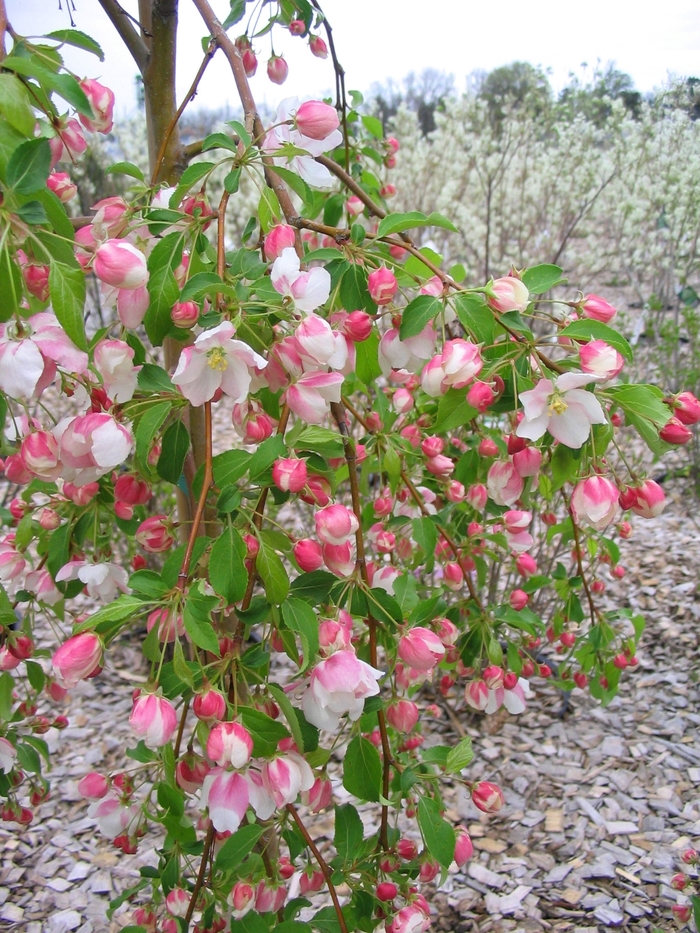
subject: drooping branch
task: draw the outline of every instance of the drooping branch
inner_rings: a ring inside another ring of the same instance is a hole
[[[287,809],[297,826],[305,841],[315,858],[324,877],[336,914],[342,933],[348,933],[348,929],[347,925],[332,878],[332,873],[330,869],[310,835],[293,804],[288,804]]]
[[[122,7],[117,0],[99,0],[100,5],[114,26],[131,55],[141,74],[144,75],[149,59],[149,50],[146,44],[132,23],[130,15]]]

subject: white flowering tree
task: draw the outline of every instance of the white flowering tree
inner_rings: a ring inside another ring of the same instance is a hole
[[[72,166],[86,149],[86,133],[110,132],[114,93],[64,66],[72,45],[103,55],[91,38],[70,28],[36,41],[17,36],[1,7],[3,70],[0,76],[0,355],[5,481],[15,488],[0,549],[0,787],[3,820],[25,825],[47,792],[45,731],[65,725],[60,705],[67,692],[100,673],[117,638],[144,624],[148,682],[135,690],[124,766],[112,774],[88,773],[78,786],[100,831],[124,854],[134,853],[147,826],[160,832],[159,861],[112,905],[132,901],[130,933],[149,931],[415,931],[428,929],[431,909],[422,888],[473,854],[469,834],[445,819],[441,781],[462,782],[479,810],[495,813],[504,803],[499,786],[469,778],[470,742],[425,746],[420,713],[437,713],[420,689],[429,681],[445,699],[487,712],[523,712],[535,676],[611,700],[624,669],[635,665],[641,618],[599,606],[604,568],[620,569],[618,540],[632,533],[626,512],[652,518],[665,506],[661,487],[616,459],[617,434],[626,422],[657,453],[682,440],[700,413],[695,396],[617,380],[632,350],[612,325],[616,310],[602,297],[573,292],[560,301],[543,297],[562,280],[560,266],[541,263],[493,277],[467,289],[436,251],[418,248],[414,231],[459,230],[442,212],[388,209],[400,143],[348,104],[329,26],[315,0],[269,3],[269,29],[288,29],[322,58],[331,50],[339,90],[336,102],[284,100],[270,126],[263,125],[246,80],[257,64],[246,2],[233,0],[222,24],[206,0],[194,0],[211,39],[192,88],[179,108],[174,95],[176,0],[143,2],[140,30],[113,0],[101,0],[144,77],[151,176],[129,162],[111,166],[129,180],[129,194],[96,203],[89,217],[69,217]],[[226,56],[245,116],[194,145],[181,146],[178,121],[212,56]],[[226,242],[226,220],[245,177],[260,193],[242,242]],[[92,334],[84,328],[87,281],[92,276],[114,321]],[[334,807],[334,843],[321,851],[314,834],[315,813]],[[37,649],[37,627],[49,625],[62,636],[54,652]],[[505,138],[488,156],[495,180],[512,145]],[[273,55],[267,74],[278,85],[286,78],[286,62]],[[556,647],[557,667],[535,657],[544,639]],[[376,808],[375,830],[366,831],[358,806]],[[224,440],[214,436],[215,416],[232,420]],[[214,173],[224,175],[221,193],[211,201]],[[154,513],[153,502],[174,502],[172,511]],[[300,896],[288,899],[292,877]]]

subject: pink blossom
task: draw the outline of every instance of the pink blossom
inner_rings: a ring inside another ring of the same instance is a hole
[[[401,699],[396,701],[387,708],[386,715],[388,721],[393,728],[400,732],[405,733],[411,732],[416,725],[420,715],[418,707],[413,701],[405,699]]]
[[[600,381],[600,377],[581,373],[568,372],[558,376],[554,384],[550,379],[541,379],[534,389],[522,392],[520,396],[525,414],[515,432],[517,436],[537,440],[547,431],[557,440],[566,446],[575,449],[580,448],[588,439],[592,424],[606,424],[605,415],[597,398],[592,392],[585,391],[581,387],[593,381]]]
[[[400,372],[415,373],[422,369],[424,363],[434,354],[436,335],[432,324],[428,324],[420,333],[403,341],[399,339],[399,332],[394,328],[389,329],[382,337],[379,344],[378,357],[380,366],[384,375],[388,377],[392,370],[396,370]]]
[[[683,445],[689,442],[692,438],[692,431],[676,417],[671,417],[667,423],[663,426],[659,432],[659,437],[667,443],[675,445]]]
[[[173,706],[168,700],[155,694],[147,693],[142,693],[134,702],[133,708],[129,720],[129,725],[136,736],[142,739],[147,747],[156,748],[167,744],[177,728],[178,722],[177,715]]]
[[[375,570],[372,579],[372,587],[382,589],[390,595],[394,595],[394,585],[396,581],[401,575],[397,569],[390,564],[384,564]]]
[[[228,896],[227,901],[232,908],[232,916],[236,919],[240,919],[246,915],[254,906],[255,892],[251,885],[246,882],[241,881],[237,881]]]
[[[607,324],[615,317],[617,310],[604,299],[595,295],[587,295],[583,300],[579,306],[582,314],[586,317]]]
[[[349,540],[338,545],[328,544],[322,544],[322,557],[327,569],[335,575],[341,578],[348,577],[355,571],[356,563],[354,544]]]
[[[207,756],[219,765],[230,765],[238,769],[242,768],[249,762],[253,749],[253,741],[249,731],[237,722],[220,722],[212,728],[207,741],[206,748]]]
[[[315,35],[311,35],[309,39],[309,46],[311,51],[314,56],[322,59],[326,59],[328,55],[328,49],[325,41],[321,36]]]
[[[56,363],[69,372],[81,375],[86,372],[88,365],[88,355],[73,345],[53,313],[41,312],[22,322],[20,333],[14,320],[0,325],[0,390],[15,398],[38,397],[53,380],[56,373]]]
[[[107,394],[112,401],[122,403],[131,400],[136,389],[138,373],[142,367],[133,365],[134,351],[126,342],[119,340],[102,340],[96,345],[94,353],[94,364],[101,378]]]
[[[498,505],[511,506],[518,500],[524,488],[524,482],[510,461],[495,461],[487,473],[487,488],[489,497]]]
[[[272,478],[274,483],[281,491],[295,493],[299,492],[306,486],[308,475],[306,461],[302,459],[290,458],[280,458],[274,462],[272,469]]]
[[[23,556],[14,546],[14,535],[8,535],[0,544],[0,582],[7,584],[15,581],[20,582],[19,580],[26,566],[26,562]]]
[[[113,127],[113,111],[115,99],[114,93],[108,88],[93,79],[85,78],[80,82],[80,86],[87,97],[93,112],[93,117],[89,118],[79,113],[79,118],[84,127],[92,132],[109,133]]]
[[[99,599],[105,602],[109,602],[115,599],[119,591],[128,592],[128,575],[123,568],[112,562],[104,561],[93,563],[83,560],[71,561],[60,569],[56,575],[56,582],[63,582],[78,579],[86,585],[88,595],[95,599]]]
[[[484,812],[489,813],[494,813],[500,810],[503,806],[505,802],[502,790],[499,786],[491,782],[481,781],[475,784],[472,788],[472,800],[477,807]]]
[[[273,264],[271,272],[271,281],[273,286],[278,293],[292,299],[296,308],[307,313],[313,312],[327,300],[330,294],[331,281],[329,273],[323,268],[317,267],[305,272],[300,271],[300,260],[294,248],[285,248]]]
[[[144,254],[134,246],[126,240],[110,239],[97,248],[93,263],[93,270],[98,279],[110,286],[120,289],[136,289],[146,285],[149,275]]]
[[[408,665],[412,668],[423,671],[430,671],[441,661],[445,654],[445,647],[435,633],[423,627],[417,626],[400,638],[398,645],[398,656]]]
[[[136,803],[128,804],[123,803],[121,796],[111,793],[101,799],[92,803],[88,809],[88,816],[96,821],[102,834],[111,840],[123,834],[132,834],[135,829],[141,812],[139,807]]]
[[[468,831],[463,826],[457,826],[455,833],[455,845],[454,860],[458,867],[461,869],[472,856],[474,852],[474,848]]]
[[[621,354],[603,340],[593,340],[580,347],[579,353],[583,372],[599,377],[603,381],[607,381],[617,376],[624,366],[624,360]]]
[[[98,668],[102,665],[103,646],[98,636],[92,632],[85,632],[74,636],[66,641],[53,655],[52,662],[54,677],[59,684],[67,689],[75,686],[82,680],[88,677]]]
[[[111,415],[106,413],[89,413],[60,421],[53,430],[54,436],[58,439],[60,448],[60,459],[64,466],[63,475],[65,479],[80,485],[95,481],[125,461],[132,449],[132,437],[128,426],[120,423]]]
[[[263,787],[273,799],[277,808],[283,807],[287,804],[295,801],[301,791],[309,791],[313,786],[315,778],[309,765],[301,755],[291,752],[266,762],[263,766],[261,775]]]
[[[236,832],[246,812],[249,801],[249,794],[248,783],[242,775],[234,771],[227,771],[220,768],[215,768],[205,777],[202,787],[201,806],[208,808],[209,816],[215,829],[220,832]]]
[[[170,549],[175,540],[172,534],[172,527],[166,515],[154,515],[141,522],[135,534],[136,541],[147,551],[151,553],[161,553]]]
[[[71,182],[69,174],[65,172],[57,172],[53,171],[48,177],[47,182],[47,187],[64,203],[68,203],[77,193],[77,186]]]
[[[278,85],[281,85],[285,82],[288,75],[288,66],[285,60],[282,56],[272,55],[268,61],[267,66],[267,73],[269,80]]]
[[[330,803],[332,799],[333,790],[331,782],[328,778],[323,777],[316,778],[311,788],[302,792],[301,799],[303,804],[315,813],[325,809]]]
[[[371,298],[377,305],[382,306],[390,303],[396,293],[398,286],[396,277],[393,272],[384,266],[381,266],[368,275],[368,288]]]
[[[679,394],[670,400],[673,410],[675,417],[685,425],[691,425],[700,422],[700,403],[696,397],[690,391],[684,391]]]
[[[508,276],[494,280],[487,298],[489,304],[493,309],[502,313],[513,311],[524,311],[527,307],[529,300],[529,293],[527,288],[521,280],[512,276]]]
[[[345,378],[340,373],[310,372],[304,374],[292,385],[287,389],[284,398],[290,409],[304,421],[313,424],[320,424],[328,414],[330,403],[339,403],[341,396],[341,386]]]
[[[96,772],[89,772],[78,782],[77,789],[81,796],[89,800],[94,801],[99,800],[105,797],[109,791],[110,787],[109,779],[100,773]]]
[[[0,736],[0,771],[6,774],[12,771],[16,763],[17,753],[15,748],[8,739]]]
[[[309,685],[302,698],[302,708],[308,721],[319,728],[332,731],[338,728],[341,716],[347,712],[351,721],[356,721],[362,714],[365,698],[379,694],[377,679],[382,673],[357,658],[353,650],[348,649],[339,651],[318,663],[312,671]]]
[[[52,156],[51,165],[52,169],[59,161],[71,161],[83,154],[88,146],[80,123],[75,119],[60,118],[54,125],[57,135],[49,140]]]
[[[584,521],[599,531],[605,529],[613,520],[618,509],[619,489],[611,480],[604,476],[595,475],[582,480],[576,484],[571,497],[571,507],[577,522]]]
[[[320,366],[327,365],[334,369],[342,369],[346,363],[348,354],[346,341],[343,335],[333,331],[327,321],[312,313],[305,318],[297,327],[294,334],[294,339],[302,361],[306,369],[316,370]]]
[[[59,446],[54,436],[47,431],[34,431],[26,435],[22,440],[19,456],[26,470],[38,477],[49,481],[54,480],[61,475],[62,468],[59,456]]]
[[[118,196],[114,196],[99,200],[90,208],[96,214],[92,220],[90,229],[93,234],[92,240],[94,244],[120,237],[127,230],[129,217],[129,206],[123,198]]]
[[[522,450],[515,452],[512,457],[512,462],[518,474],[522,477],[536,476],[541,466],[542,460],[542,454],[540,450],[534,447],[527,447]]]
[[[172,380],[192,405],[199,406],[212,399],[219,388],[235,402],[239,403],[246,400],[252,381],[251,368],[263,369],[267,364],[265,360],[242,341],[233,338],[236,329],[228,320],[202,333],[196,338],[194,345],[183,350]]]
[[[630,499],[630,504],[622,505],[625,509],[629,508],[634,512],[644,518],[652,518],[658,516],[664,510],[666,503],[666,498],[662,489],[655,481],[647,479],[639,486],[627,489]]]
[[[359,522],[353,511],[341,504],[333,504],[316,512],[315,517],[316,532],[319,538],[323,543],[333,545],[341,545],[357,532],[359,528]]]
[[[294,248],[296,240],[296,232],[293,227],[283,224],[278,224],[273,227],[264,238],[264,250],[266,259],[270,262],[275,260],[280,256],[285,249]]]

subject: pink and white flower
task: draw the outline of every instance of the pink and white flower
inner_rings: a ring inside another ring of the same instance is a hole
[[[246,812],[249,802],[249,785],[245,777],[234,771],[227,771],[221,768],[215,768],[204,778],[201,796],[201,807],[207,807],[212,824],[218,832],[236,832]]]
[[[313,424],[320,424],[329,413],[331,403],[339,403],[341,398],[341,389],[344,379],[343,375],[337,372],[310,372],[303,375],[287,389],[283,397],[290,409],[304,421]]]
[[[17,754],[15,747],[5,737],[0,737],[0,771],[6,774],[13,770],[16,762]]]
[[[362,714],[365,698],[379,694],[377,679],[383,673],[357,658],[352,649],[338,651],[317,664],[312,672],[309,686],[302,697],[302,708],[308,721],[319,728],[332,731],[337,729],[342,715],[346,713],[352,721],[356,721]]]
[[[271,272],[271,281],[273,286],[278,293],[293,300],[295,308],[307,313],[313,312],[327,300],[330,294],[331,280],[330,275],[325,268],[316,267],[303,273],[300,269],[300,260],[294,248],[285,248],[273,264]]]
[[[287,98],[280,103],[276,116],[274,128],[267,133],[262,148],[272,156],[276,163],[293,171],[300,176],[312,187],[322,189],[332,188],[334,178],[326,167],[315,161],[315,157],[337,147],[342,141],[342,134],[339,129],[335,129],[323,138],[319,139],[304,135],[299,130],[292,127],[289,122],[299,109],[298,98]],[[288,157],[274,155],[277,150],[289,143],[299,149],[305,150],[309,155],[296,155]]]
[[[228,320],[222,323],[200,334],[193,345],[183,350],[172,380],[192,405],[199,406],[212,399],[218,389],[238,403],[244,402],[249,393],[253,376],[250,370],[266,368],[267,362],[244,342],[233,338],[236,329]]]
[[[302,791],[307,791],[312,788],[315,780],[312,770],[302,756],[296,753],[290,752],[284,755],[276,757],[263,765],[261,776],[263,786],[274,801],[276,807],[280,808],[294,802]]]
[[[20,333],[16,323],[12,321],[0,325],[0,390],[15,398],[37,397],[54,379],[57,364],[68,372],[83,375],[88,368],[88,355],[73,345],[53,313],[41,312],[22,322]]]
[[[242,768],[249,762],[253,748],[253,740],[247,729],[237,722],[221,722],[214,726],[208,736],[206,747],[207,756],[219,765],[230,765],[238,769]]]
[[[108,840],[124,834],[133,834],[136,828],[141,811],[139,806],[135,803],[129,804],[123,803],[121,796],[111,793],[101,799],[91,804],[87,811],[89,817],[97,822],[100,831]]]
[[[422,671],[430,671],[442,660],[445,654],[445,647],[436,634],[429,629],[417,625],[400,638],[398,645],[398,656],[411,668]]]
[[[425,361],[431,358],[434,352],[436,335],[432,324],[428,324],[420,333],[403,341],[399,339],[399,331],[394,328],[389,329],[381,338],[378,351],[378,357],[380,366],[384,375],[388,377],[392,370],[409,373],[417,373],[423,366]]]
[[[605,476],[595,475],[582,480],[576,484],[571,497],[571,507],[577,522],[583,521],[600,531],[606,528],[613,520],[617,512],[620,493],[618,486]]]
[[[596,395],[581,388],[594,381],[601,381],[601,377],[582,373],[569,372],[558,376],[554,383],[549,379],[541,379],[533,389],[521,393],[520,397],[523,403],[524,417],[515,431],[517,436],[537,440],[547,431],[562,444],[573,449],[579,449],[588,439],[592,424],[606,424],[606,417]]]
[[[107,561],[94,563],[84,560],[70,561],[56,573],[56,582],[63,582],[78,579],[85,584],[89,596],[107,602],[114,600],[119,592],[128,593],[128,576],[125,570],[117,564]]]
[[[110,414],[92,412],[85,415],[64,419],[55,426],[53,433],[59,443],[61,461],[64,467],[63,474],[64,479],[80,486],[95,481],[125,461],[132,449],[132,436],[128,426],[119,422]]]
[[[143,693],[135,699],[129,721],[129,725],[136,736],[143,739],[146,746],[150,748],[158,748],[168,743],[177,728],[178,722],[176,711],[168,700],[155,694]]]
[[[122,403],[131,400],[136,389],[138,374],[142,367],[133,365],[134,351],[126,342],[119,340],[102,340],[96,345],[94,353],[94,364],[101,378],[107,394],[112,401]]]
[[[55,679],[63,688],[71,688],[75,686],[82,680],[88,677],[98,668],[102,665],[103,647],[99,638],[94,632],[84,632],[73,636],[57,649],[52,658],[52,666]]]
[[[332,545],[341,545],[353,536],[359,528],[359,522],[353,511],[341,504],[332,504],[315,513],[315,522],[317,535],[322,543]]]
[[[487,486],[488,495],[496,504],[504,506],[512,506],[518,500],[524,489],[524,481],[510,461],[495,461],[487,473]]]
[[[433,357],[423,370],[421,377],[421,386],[426,393],[432,397],[437,397],[445,393],[450,387],[457,388],[464,388],[480,373],[483,364],[481,359],[479,347],[469,341],[459,338],[458,339],[446,341],[442,353]]]
[[[79,113],[79,118],[84,127],[92,132],[109,133],[113,127],[113,111],[115,100],[115,95],[110,89],[93,79],[85,78],[80,82],[80,86],[88,99],[93,112],[93,117],[89,118]]]
[[[624,366],[624,360],[621,354],[603,340],[593,340],[580,347],[579,353],[583,372],[599,377],[601,381],[607,381],[618,375]]]
[[[147,284],[149,276],[145,255],[131,243],[122,239],[110,239],[97,248],[93,262],[93,272],[101,282],[118,289],[139,289]]]

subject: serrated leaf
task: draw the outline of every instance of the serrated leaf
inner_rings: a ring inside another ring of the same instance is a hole
[[[216,540],[212,547],[209,564],[209,576],[210,582],[216,593],[222,597],[229,606],[242,599],[245,593],[248,577],[244,562],[246,554],[246,547],[239,533],[233,526],[229,525]]]
[[[74,634],[95,629],[103,622],[114,622],[133,617],[145,608],[142,600],[136,597],[125,594],[121,594],[113,603],[100,609],[75,627]]]
[[[0,112],[8,123],[25,136],[33,136],[34,128],[36,121],[33,110],[31,96],[26,86],[13,74],[3,73],[0,77]]]
[[[267,544],[261,535],[260,548],[256,560],[256,568],[264,586],[267,600],[270,604],[275,605],[283,603],[289,591],[289,581],[287,573],[279,557],[272,546]]]
[[[447,393],[441,398],[438,407],[437,417],[432,429],[436,433],[442,433],[467,424],[479,413],[465,401],[464,393],[450,388]]]
[[[356,808],[350,804],[335,805],[335,818],[334,845],[337,853],[344,865],[354,862],[357,858],[364,836],[364,829],[362,821]]]
[[[384,133],[382,122],[377,118],[370,115],[362,115],[361,118],[362,123],[369,133],[377,139],[383,139]]]
[[[253,849],[255,845],[264,831],[264,827],[257,824],[250,824],[242,827],[226,839],[216,855],[215,864],[215,871],[231,871],[239,866]]]
[[[423,551],[425,556],[425,567],[427,572],[431,572],[433,568],[434,564],[435,551],[437,543],[437,529],[435,525],[428,516],[412,519],[413,538]]]
[[[373,330],[365,341],[355,344],[356,356],[355,372],[358,378],[364,385],[369,386],[381,375],[381,369],[378,358],[379,335]]]
[[[315,659],[319,649],[319,621],[315,612],[306,602],[299,598],[288,597],[282,605],[282,614],[284,621],[288,628],[299,634],[301,640],[303,653],[303,662],[302,672],[306,670]]]
[[[526,270],[523,274],[522,280],[530,293],[534,295],[543,294],[562,281],[562,269],[556,265],[548,264],[541,264]]]
[[[9,321],[17,312],[23,299],[23,282],[19,264],[11,253],[6,243],[0,251],[0,322]]]
[[[421,295],[411,301],[403,311],[399,331],[399,338],[402,340],[419,334],[429,322],[433,320],[442,309],[443,305],[438,298],[427,295]]]
[[[356,736],[349,744],[343,763],[343,785],[348,792],[361,800],[378,802],[381,794],[382,766],[378,751],[373,744],[361,736]]]
[[[458,233],[457,227],[440,213],[432,212],[429,216],[417,211],[390,214],[380,221],[376,235],[380,238],[395,233],[418,227],[434,226],[443,228]]]
[[[197,162],[188,166],[179,178],[177,186],[169,199],[168,204],[171,209],[177,210],[184,197],[193,186],[212,171],[217,166],[212,162]]]
[[[211,619],[211,603],[216,604],[217,600],[204,597],[197,588],[192,588],[189,593],[185,603],[183,614],[183,623],[187,633],[194,644],[218,657],[220,653],[218,636],[214,630]]]
[[[47,34],[46,37],[87,51],[97,56],[100,61],[104,61],[104,54],[100,45],[92,38],[81,31],[73,29],[60,29]]]
[[[170,329],[172,322],[170,314],[173,304],[180,298],[180,291],[173,270],[181,263],[185,238],[184,233],[173,232],[162,238],[156,245],[148,258],[149,279],[147,286],[150,301],[144,320],[144,326],[149,338],[154,345],[159,346]]]
[[[140,181],[145,181],[142,170],[132,163],[125,161],[120,161],[109,166],[105,171],[106,174],[123,174],[134,178]]]
[[[154,364],[144,363],[142,366],[137,378],[139,388],[145,391],[160,393],[167,392],[177,392],[177,389],[164,369]]]
[[[148,455],[155,439],[160,429],[165,422],[172,409],[171,402],[160,402],[147,410],[139,420],[135,433],[135,447],[136,457],[142,464],[146,464]]]
[[[185,458],[190,446],[190,436],[182,420],[178,419],[169,426],[163,436],[160,455],[156,467],[156,471],[160,477],[176,486],[181,478]]]
[[[454,306],[459,320],[469,336],[473,337],[477,342],[487,345],[493,344],[495,323],[493,312],[489,308],[483,295],[472,293],[458,294],[454,299]]]
[[[337,432],[315,425],[307,425],[300,432],[293,445],[296,450],[310,450],[329,457],[338,457],[343,455],[344,449],[342,438]]]
[[[44,188],[51,168],[51,151],[48,139],[38,138],[24,142],[12,153],[7,166],[6,175],[7,185],[18,194],[32,194]]]
[[[163,581],[160,575],[154,571],[146,570],[138,570],[132,574],[129,580],[129,588],[133,591],[149,598],[157,600],[161,598],[168,592],[169,588]]]
[[[301,177],[290,170],[277,165],[274,168],[274,172],[305,202],[309,201],[312,197],[312,192],[307,183]]]
[[[78,348],[86,351],[88,346],[86,337],[83,317],[86,295],[86,282],[84,272],[79,268],[73,268],[55,260],[49,266],[49,289],[52,307],[57,318],[67,335]]]
[[[628,342],[618,331],[599,321],[584,319],[569,324],[560,332],[560,336],[566,336],[576,338],[587,338],[593,340],[602,340],[614,348],[624,357],[628,360],[632,359],[632,350]]]
[[[417,815],[419,827],[428,853],[444,868],[448,868],[454,859],[455,845],[455,833],[453,827],[440,816],[438,805],[433,799],[424,797],[419,802]]]
[[[464,736],[460,741],[457,746],[450,750],[446,760],[446,770],[451,773],[458,773],[468,766],[474,758],[471,739],[469,736]]]
[[[214,479],[216,486],[221,489],[234,484],[247,472],[250,461],[252,455],[245,451],[239,450],[230,450],[214,457],[212,462]]]
[[[239,714],[243,724],[250,733],[253,740],[253,756],[258,757],[267,757],[276,754],[278,743],[283,739],[289,737],[289,732],[281,722],[274,720],[262,711],[248,707],[239,707]]]

